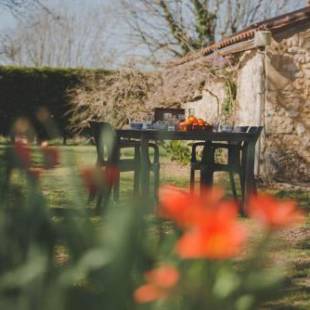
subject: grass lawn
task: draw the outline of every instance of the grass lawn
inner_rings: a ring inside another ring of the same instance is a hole
[[[290,266],[287,275],[287,283],[284,297],[267,305],[264,309],[310,309],[310,198],[310,192],[309,188],[303,187],[296,187],[280,184],[276,184],[272,186],[260,188],[260,190],[274,194],[280,197],[291,198],[297,200],[301,208],[303,208],[307,216],[305,224],[300,227],[288,230],[280,233],[281,242],[276,245],[273,253],[275,264],[279,262],[288,261]],[[79,146],[61,146],[62,156],[62,164],[58,168],[46,172],[42,180],[42,189],[51,208],[67,208],[71,206],[74,200],[79,199],[80,202],[87,204],[87,196],[86,191],[82,196],[78,196],[74,189],[76,183],[82,182],[79,177],[79,167],[93,165],[96,160],[95,148],[92,146],[83,145]],[[161,151],[161,184],[174,184],[186,188],[189,184],[189,170],[187,166],[183,166],[169,160],[164,151]],[[124,201],[131,195],[132,189],[132,173],[125,173],[121,175],[121,196]],[[217,180],[218,184],[227,188],[228,184],[221,175]],[[4,147],[0,146],[0,154]]]

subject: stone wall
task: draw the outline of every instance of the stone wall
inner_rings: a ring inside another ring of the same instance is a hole
[[[267,49],[266,58],[266,87],[265,120],[265,141],[263,151],[264,165],[262,173],[270,178],[282,181],[310,181],[310,28],[293,34],[288,31],[274,37],[271,46]]]
[[[235,123],[238,125],[247,125],[258,126],[262,124],[263,116],[262,106],[264,101],[265,87],[264,60],[264,54],[261,53],[255,50],[256,51],[249,51],[244,53],[240,59],[239,68],[237,76],[237,99],[235,111]]]
[[[216,80],[211,80],[206,82],[201,92],[200,91],[197,95],[198,98],[193,98],[192,102],[188,102],[183,105],[186,111],[186,115],[188,115],[190,110],[195,116],[205,119],[209,123],[213,124],[217,122],[218,118],[221,113],[221,105],[224,99],[225,95],[225,85],[224,87],[225,81],[222,79],[218,79]]]
[[[236,77],[237,91],[237,98],[234,110],[233,120],[236,125],[251,125],[256,126],[261,124],[262,115],[261,106],[264,99],[264,89],[265,85],[264,74],[264,55],[255,51],[251,51],[244,53],[240,60]],[[213,123],[222,113],[223,103],[225,96],[225,83],[224,79],[206,81],[203,91],[197,95],[199,95],[199,99],[194,99],[190,102],[188,102],[183,105],[186,110],[191,109],[196,116],[205,118],[209,122]]]
[[[255,126],[259,126],[263,124],[264,113],[263,111],[265,96],[265,84],[264,53],[256,50],[245,52],[240,58],[238,74],[237,75],[237,98],[235,112],[235,125]],[[256,146],[255,175],[261,175],[262,167],[266,163],[264,163],[261,150],[264,143],[264,134],[262,134]]]
[[[238,70],[235,81],[237,86],[237,98],[234,110],[234,114],[232,118],[235,125],[248,125],[257,126],[261,124],[263,115],[261,110],[264,98],[264,88],[265,84],[264,73],[264,55],[255,51],[248,51],[243,54],[238,65]],[[223,103],[225,96],[225,81],[221,79],[206,82],[200,99],[189,102],[184,105],[186,110],[191,110],[196,116],[204,118],[210,123],[216,123],[219,117],[217,116],[222,115]],[[258,162],[260,150],[260,141],[257,148],[256,173],[259,173],[259,167]]]
[[[310,31],[308,23],[303,29],[292,27],[273,36],[272,43],[265,51],[255,50],[245,52],[240,56],[236,80],[237,88],[237,99],[234,118],[236,125],[264,125],[264,131],[258,144],[257,151],[256,172],[265,180],[310,182]],[[218,115],[218,110],[221,114],[222,103],[225,97],[225,91],[224,80],[218,80],[206,81],[200,99],[184,104],[185,109],[193,109],[193,113],[200,117],[206,118],[208,122],[214,123]]]

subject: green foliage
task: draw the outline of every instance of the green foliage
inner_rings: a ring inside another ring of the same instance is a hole
[[[235,260],[225,258],[217,260],[208,258],[196,259],[182,259],[176,255],[176,242],[180,239],[181,230],[176,228],[172,222],[162,221],[155,216],[148,197],[136,197],[117,204],[108,204],[103,213],[95,217],[91,216],[86,203],[87,198],[79,176],[79,171],[72,167],[78,167],[72,149],[62,156],[68,170],[61,178],[67,188],[63,195],[71,196],[70,203],[60,215],[55,216],[49,205],[40,179],[33,178],[27,172],[28,167],[24,167],[14,162],[15,156],[25,156],[23,152],[19,154],[12,148],[7,148],[0,158],[0,302],[0,309],[13,310],[81,310],[87,309],[92,310],[107,309],[111,310],[158,309],[181,310],[214,309],[235,310],[258,309],[263,301],[273,299],[283,280],[283,270],[274,265],[268,254],[274,235],[269,231],[255,230],[255,237],[247,245],[247,249]],[[134,290],[146,281],[144,272],[167,263],[176,267],[181,277],[175,288],[169,292],[168,298],[143,305],[137,305],[133,299]],[[35,148],[35,164],[39,163],[38,148]]]
[[[60,68],[36,68],[20,67],[0,66],[0,134],[7,135],[14,120],[21,116],[25,116],[29,118],[36,127],[38,127],[35,116],[36,111],[42,106],[46,107],[50,112],[62,133],[64,133],[69,123],[68,116],[65,115],[69,108],[69,99],[66,92],[73,87],[79,85],[82,79],[90,75],[93,77],[98,78],[103,75],[107,75],[111,72],[104,70],[68,69]]]
[[[231,79],[226,79],[225,82],[225,96],[222,105],[222,114],[226,120],[232,117],[234,112],[235,105],[237,93],[237,86],[235,82]]]
[[[206,4],[198,0],[194,0],[193,3],[196,12],[195,19],[196,19],[195,28],[199,40],[196,40],[199,42],[193,42],[193,47],[197,48],[198,49],[204,46],[208,43],[213,42],[215,38],[215,32],[217,15],[211,12],[206,6]]]
[[[0,193],[1,197],[0,210],[0,230],[1,234],[0,259],[0,309],[14,310],[85,309],[133,309],[132,294],[141,270],[148,268],[142,236],[145,236],[143,219],[146,211],[144,203],[131,204],[117,208],[108,207],[105,213],[105,218],[92,218],[85,208],[86,200],[77,175],[73,172],[66,177],[67,184],[71,184],[70,194],[74,197],[72,202],[73,206],[62,213],[60,217],[55,218],[52,213],[43,194],[39,180],[31,178],[22,167],[16,166],[10,159],[10,165],[5,161],[5,168],[1,172]]]
[[[181,141],[176,141],[172,140],[174,141],[167,142],[163,144],[163,147],[167,153],[168,157],[173,161],[176,161],[184,165],[188,164],[190,162],[191,154],[191,150],[189,146],[183,142]]]

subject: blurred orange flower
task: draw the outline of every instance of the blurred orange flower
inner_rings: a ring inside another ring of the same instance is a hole
[[[172,266],[168,265],[163,265],[163,266],[145,273],[145,276],[148,282],[153,284],[159,287],[165,288],[169,288],[174,287],[177,283],[179,278],[179,274],[176,268]]]
[[[174,267],[169,265],[165,265],[158,268],[145,273],[145,277],[147,281],[147,283],[138,288],[134,293],[134,298],[137,303],[145,303],[168,297],[172,289],[175,287],[179,280],[179,274],[178,270]]]
[[[239,254],[247,236],[245,227],[237,222],[238,208],[234,201],[223,201],[223,190],[216,188],[204,188],[200,196],[193,194],[172,186],[165,186],[160,191],[159,200],[160,198],[160,207],[159,211],[162,216],[173,220],[179,225],[187,230],[177,243],[177,252],[183,258],[199,258],[224,259],[232,257]]]
[[[198,201],[198,206],[197,203],[196,198],[194,195],[187,192],[174,186],[167,185],[160,188],[159,193],[159,215],[165,218],[174,220],[178,225],[183,226],[187,226],[194,221],[195,214],[200,211],[201,206]]]
[[[30,167],[31,163],[31,149],[28,144],[24,141],[23,140],[19,140],[15,142],[14,146],[15,152],[20,163],[24,168],[26,168]]]
[[[297,209],[297,205],[294,201],[286,200],[280,200],[269,195],[264,194],[253,196],[250,200],[248,210],[249,216],[253,217],[261,222],[270,229],[280,229],[296,223],[299,223],[303,221],[304,217],[301,211]]]
[[[96,179],[96,169],[93,167],[85,167],[87,168],[83,168],[80,172],[81,177],[84,184],[84,185],[89,193],[89,194],[94,195],[96,194],[98,185]]]
[[[49,169],[55,168],[60,162],[60,155],[58,149],[54,147],[44,146],[42,146],[41,149],[44,159],[44,168]]]
[[[120,172],[118,167],[114,165],[110,165],[106,166],[104,174],[105,174],[105,180],[107,184],[111,186],[117,184],[115,183],[119,182],[120,176]]]
[[[202,195],[198,196],[198,195],[194,193],[190,193],[174,186],[167,185],[162,187],[159,192],[159,212],[160,216],[173,220],[181,227],[188,227],[192,225],[196,225],[206,214],[208,211],[208,207],[215,207],[220,201],[223,195],[223,191],[217,188],[207,188],[203,190]]]
[[[107,166],[102,168],[98,167],[89,167],[83,168],[80,172],[83,181],[85,186],[89,193],[93,195],[105,185],[111,186],[115,185],[118,181],[120,176],[120,174],[119,170],[117,166],[109,165]]]
[[[146,303],[155,301],[159,299],[165,298],[168,296],[167,295],[166,291],[162,289],[151,284],[145,284],[135,290],[134,295],[134,300],[138,303]]]
[[[247,232],[244,226],[237,221],[238,210],[234,202],[221,202],[215,207],[210,207],[204,217],[194,226],[186,232],[180,239],[177,244],[176,250],[180,257],[187,259],[203,258],[216,259],[225,259],[233,257],[239,254],[247,238]]]

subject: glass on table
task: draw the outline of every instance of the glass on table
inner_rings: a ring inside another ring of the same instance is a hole
[[[187,117],[192,116],[196,115],[195,114],[195,109],[193,108],[188,108],[187,111]]]
[[[163,114],[163,119],[165,122],[169,122],[172,117],[172,113],[166,112],[164,113]]]
[[[143,122],[140,122],[135,120],[131,118],[130,120],[129,118],[129,127],[132,129],[139,130],[143,128]]]
[[[219,132],[217,131],[221,131],[221,129],[222,121],[220,117],[218,116],[219,117],[215,117],[213,123],[212,121],[213,130]]]
[[[152,115],[148,115],[144,117],[143,125],[143,129],[151,129],[152,127],[153,122],[154,124],[154,116]]]
[[[234,128],[234,126],[227,124],[223,123],[225,124],[220,125],[220,130],[218,131],[227,132],[233,132]]]
[[[179,122],[182,121],[186,120],[185,119],[185,114],[177,114],[176,117]]]

